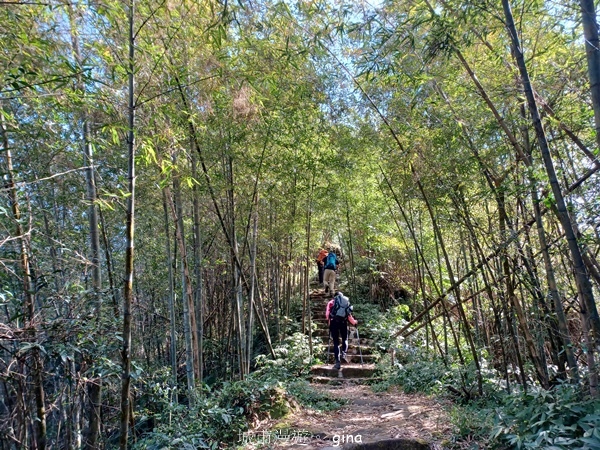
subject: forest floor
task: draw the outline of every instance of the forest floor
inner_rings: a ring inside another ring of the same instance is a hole
[[[247,446],[246,448],[279,449],[333,449],[341,447],[351,439],[355,442],[370,443],[393,439],[410,439],[429,444],[431,448],[443,449],[443,443],[450,439],[452,430],[447,415],[447,406],[434,399],[421,395],[410,395],[397,390],[391,390],[387,392],[374,392],[369,386],[346,383],[338,386],[312,384],[313,388],[337,398],[346,399],[347,403],[340,410],[320,412],[306,408],[296,408],[284,419],[267,421],[251,432],[256,444],[262,439],[262,445]]]

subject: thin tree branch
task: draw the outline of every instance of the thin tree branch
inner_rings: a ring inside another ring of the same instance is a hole
[[[17,182],[15,183],[15,187],[19,188],[27,185],[31,185],[42,181],[46,181],[55,178],[74,172],[89,169],[89,166],[84,166],[79,168],[69,170],[46,177],[37,179],[36,180],[25,182],[27,181]],[[6,187],[4,188],[0,188],[0,192],[10,191],[10,188]]]

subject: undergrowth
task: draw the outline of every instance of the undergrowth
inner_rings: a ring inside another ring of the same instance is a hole
[[[511,393],[507,392],[505,385],[494,371],[483,368],[483,391],[480,395],[475,375],[475,367],[470,363],[465,368],[457,364],[428,356],[417,351],[402,352],[398,361],[392,365],[389,355],[383,358],[378,366],[378,377],[382,380],[373,386],[374,390],[385,390],[395,385],[400,386],[407,393],[417,392],[452,400],[452,407],[448,413],[453,429],[453,442],[448,445],[452,448],[487,449],[503,450],[516,449],[562,450],[571,449],[600,449],[600,401],[589,398],[586,387],[579,384],[558,384],[547,390],[529,384],[527,393],[523,392],[521,386],[511,386]]]
[[[489,441],[498,448],[506,449],[510,448],[523,449],[531,448],[552,450],[565,449],[600,449],[600,401],[587,398],[580,385],[560,384],[549,390],[531,388],[526,394],[520,392],[504,396],[500,404],[495,409],[493,430]]]
[[[179,404],[174,401],[174,393],[168,386],[168,371],[158,371],[144,381],[151,398],[145,399],[142,415],[144,423],[152,423],[152,429],[141,434],[132,448],[139,450],[193,449],[205,448],[210,449],[231,448],[240,442],[244,432],[260,421],[269,418],[277,419],[285,416],[295,408],[306,407],[318,410],[332,410],[342,406],[342,402],[315,391],[305,379],[311,364],[306,336],[296,333],[275,349],[276,358],[258,357],[257,362],[258,368],[243,380],[223,383],[210,389],[205,388],[204,393],[195,392],[193,400],[181,398]]]

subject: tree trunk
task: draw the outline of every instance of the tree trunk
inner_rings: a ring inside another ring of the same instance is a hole
[[[444,322],[444,344],[445,352],[440,348],[440,352],[443,356],[448,354],[448,345],[447,326],[450,328],[460,362],[464,365],[464,359],[460,348],[458,336],[455,330],[452,322],[449,316],[449,312],[444,301],[445,294],[442,295],[443,285],[438,285],[423,254],[419,240],[415,232],[414,220],[407,215],[388,178],[380,167],[381,172],[403,217],[412,237],[416,252],[417,266],[420,259],[423,264],[424,271],[426,270],[438,296],[438,300],[441,301],[443,310],[442,314]],[[436,343],[437,341],[431,320],[429,313],[432,307],[428,305],[427,295],[422,285],[423,300],[426,313],[425,325],[430,324],[431,326],[426,329],[428,339],[429,335],[428,331],[431,327],[432,338]],[[410,322],[414,322],[424,315],[421,313]],[[400,225],[396,222],[398,228],[401,233]],[[419,228],[423,227],[419,221]],[[439,252],[438,254],[438,263],[439,261]]]
[[[250,263],[251,269],[250,278],[251,276],[248,312],[248,316],[246,344],[246,374],[250,374],[253,346],[253,338],[254,312],[255,304],[254,300],[256,276],[256,257],[258,234],[258,213],[257,208],[258,202],[258,198],[256,198],[255,206],[255,210],[253,214],[253,222],[252,245],[250,251]]]
[[[598,397],[598,373],[591,369],[596,367],[595,357],[595,353],[591,350],[593,347],[593,343],[591,340],[591,334],[587,324],[589,323],[586,319],[585,311],[581,312],[582,327],[582,331],[586,348],[584,352],[586,357],[586,361],[589,369],[589,387],[591,396]]]
[[[557,321],[547,304],[538,273],[536,262],[532,247],[530,232],[526,231],[525,237],[526,239],[525,246],[519,246],[520,258],[527,271],[515,274],[521,280],[520,284],[521,298],[526,298],[524,287],[531,295],[533,299],[533,307],[535,314],[535,328],[537,331],[537,341],[538,352],[543,360],[544,368],[547,364],[545,353],[545,339],[548,340],[550,348],[548,349],[552,362],[558,369],[558,377],[564,379],[566,376],[566,359],[560,349],[560,334]],[[518,262],[513,263],[517,266]]]
[[[542,363],[541,359],[538,354],[537,349],[521,304],[516,294],[510,270],[510,264],[508,258],[507,249],[504,249],[500,256],[508,299],[512,304],[517,317],[518,322],[525,340],[528,352],[535,369],[538,380],[544,389],[549,389],[549,383],[546,365]],[[503,192],[499,191],[495,193],[498,206],[499,218],[499,230],[503,240],[507,234],[506,226],[508,221],[506,209],[505,197]]]
[[[533,167],[533,156],[529,136],[524,126],[523,134],[525,145],[525,155],[524,162],[528,169],[527,175],[530,187],[531,198],[540,250],[542,254],[549,293],[552,299],[556,317],[555,321],[551,319],[555,324],[559,332],[558,340],[562,343],[562,350],[565,354],[568,366],[572,377],[576,380],[578,379],[578,369],[573,352],[572,347],[571,340],[566,317],[556,282],[553,264],[549,252],[545,230],[543,224],[537,185],[537,180],[531,176],[531,170]],[[521,116],[526,120],[525,107],[523,104],[521,110]],[[553,324],[550,329],[555,329]]]
[[[135,120],[134,85],[134,50],[135,46],[134,37],[134,0],[129,0],[128,22],[129,40],[128,71],[128,106],[129,112],[128,135],[128,189],[126,231],[126,243],[123,312],[123,344],[121,354],[123,367],[120,409],[121,409],[120,440],[119,444],[121,450],[127,450],[131,404],[130,406],[131,363],[131,342],[132,338],[131,317],[131,311],[133,296],[134,254],[135,204],[135,136],[134,132]]]
[[[483,396],[483,382],[479,358],[479,355],[475,348],[470,329],[470,325],[461,302],[460,289],[454,289],[458,310],[464,326],[465,336],[469,345],[476,368],[479,394]],[[425,193],[424,189],[421,183],[417,178],[416,182],[430,215],[433,228],[443,254],[451,284],[455,285],[455,280],[451,262],[444,243],[443,237],[432,208]],[[416,173],[412,167],[413,176],[417,177]]]
[[[468,212],[467,206],[463,198],[457,199],[453,197],[457,211],[461,209],[461,204],[464,211],[462,215],[465,225],[470,235],[472,243],[481,265],[483,265],[482,276],[485,290],[491,305],[499,341],[500,343],[500,350],[502,358],[502,365],[508,392],[510,392],[510,380],[508,372],[508,367],[509,363],[505,341],[505,334],[503,330],[500,311],[496,304],[494,292],[491,286],[497,286],[500,280],[496,280],[493,276],[493,271],[485,257],[477,236],[470,216]],[[474,261],[471,262],[475,266]],[[488,276],[487,271],[490,275]]]
[[[243,275],[237,236],[235,195],[234,188],[233,157],[229,154],[225,156],[225,170],[228,182],[227,196],[228,204],[227,212],[228,212],[230,234],[232,243],[231,247],[233,284],[233,297],[234,313],[236,333],[236,346],[238,357],[238,367],[240,376],[243,380],[246,366],[245,357],[246,346],[245,341],[244,318],[243,289],[242,282]]]
[[[193,227],[194,231],[194,276],[196,284],[194,297],[196,316],[198,348],[197,360],[198,370],[198,381],[202,386],[204,375],[203,371],[204,367],[204,344],[203,342],[204,328],[203,324],[204,320],[204,298],[203,275],[203,265],[202,236],[200,225],[199,192],[198,188],[197,159],[197,153],[192,148],[191,157],[191,163],[193,183],[193,217],[194,223]]]
[[[185,243],[185,237],[183,218],[183,210],[181,204],[179,174],[174,174],[173,181],[174,198],[172,198],[168,189],[166,195],[167,201],[170,202],[170,207],[173,218],[175,224],[176,238],[181,264],[182,299],[183,311],[183,320],[186,356],[186,367],[187,393],[191,403],[192,401],[192,395],[195,385],[195,346],[193,316],[193,296],[187,261],[187,255]]]
[[[353,291],[353,296],[355,300],[357,298],[355,270],[354,253],[354,248],[353,238],[350,220],[350,206],[348,201],[348,197],[346,195],[346,224],[348,231],[348,235],[349,239],[348,244],[348,248],[350,259],[350,265],[352,281]]]
[[[582,16],[582,22],[584,33],[586,54],[588,66],[588,74],[590,82],[590,86],[595,123],[597,149],[600,148],[600,47],[600,43],[595,6],[594,0],[579,0]]]
[[[174,294],[173,262],[171,254],[171,248],[170,244],[171,240],[169,228],[169,219],[166,194],[167,190],[163,189],[162,195],[165,230],[165,240],[168,274],[168,284],[169,288],[168,293],[168,306],[170,322],[170,359],[172,375],[172,387],[175,391],[175,403],[177,403],[177,362],[176,339],[176,320]]]
[[[96,206],[96,190],[92,144],[87,105],[84,103],[82,136],[83,136],[84,159],[86,167],[85,174],[87,189],[87,202],[89,202],[88,212],[90,245],[91,255],[90,259],[92,270],[92,303],[95,309],[95,315],[100,326],[102,296],[100,294],[102,288],[100,260],[100,247],[98,218]],[[88,450],[96,450],[98,446],[98,439],[100,431],[100,419],[102,388],[102,381],[100,377],[94,377],[88,384],[89,409],[87,415],[89,425],[85,439],[85,445]],[[69,2],[68,11],[73,52],[78,69],[77,82],[77,88],[85,102],[86,90],[83,78],[83,61],[81,53],[78,30],[73,5]]]
[[[105,220],[103,216],[102,209],[98,209],[99,216],[100,222],[100,227],[104,248],[105,258],[111,296],[113,303],[113,313],[115,318],[118,318],[120,314],[119,307],[118,289],[116,289],[114,281],[112,262],[111,252],[108,238],[106,232]]]
[[[20,263],[22,273],[23,293],[24,297],[23,316],[28,320],[24,325],[25,335],[32,346],[31,350],[32,360],[31,368],[34,382],[34,395],[36,407],[35,432],[35,444],[38,450],[45,450],[47,442],[45,399],[45,393],[43,383],[43,362],[37,335],[37,329],[35,321],[35,303],[30,264],[27,238],[21,224],[22,219],[19,205],[17,189],[14,179],[14,172],[12,160],[12,154],[10,149],[4,115],[0,114],[0,126],[4,150],[4,156],[6,167],[6,183],[4,188],[9,194],[17,238],[19,243]]]
[[[594,300],[592,286],[588,277],[578,243],[571,223],[571,219],[558,181],[550,151],[531,86],[528,72],[508,0],[502,0],[506,23],[511,40],[512,46],[518,65],[531,117],[538,141],[547,173],[555,200],[560,222],[566,237],[573,264],[575,279],[582,306],[582,310],[586,311],[586,317],[591,335],[590,341],[595,345],[588,351],[598,352],[600,348],[600,319]],[[596,373],[596,367],[589,367],[590,373]]]

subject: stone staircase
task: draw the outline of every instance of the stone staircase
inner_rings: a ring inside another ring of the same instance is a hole
[[[376,357],[373,353],[373,340],[360,334],[356,327],[349,325],[349,333],[347,357],[349,363],[342,362],[341,369],[337,370],[333,368],[334,361],[333,344],[329,337],[329,328],[325,316],[326,306],[332,296],[325,294],[324,289],[315,289],[310,292],[309,298],[312,316],[312,322],[318,326],[313,335],[313,341],[316,345],[315,352],[325,364],[313,366],[311,370],[311,381],[315,383],[334,384],[339,384],[350,382],[357,384],[365,384],[372,376],[375,368],[374,364]],[[357,318],[360,327],[360,317]]]

